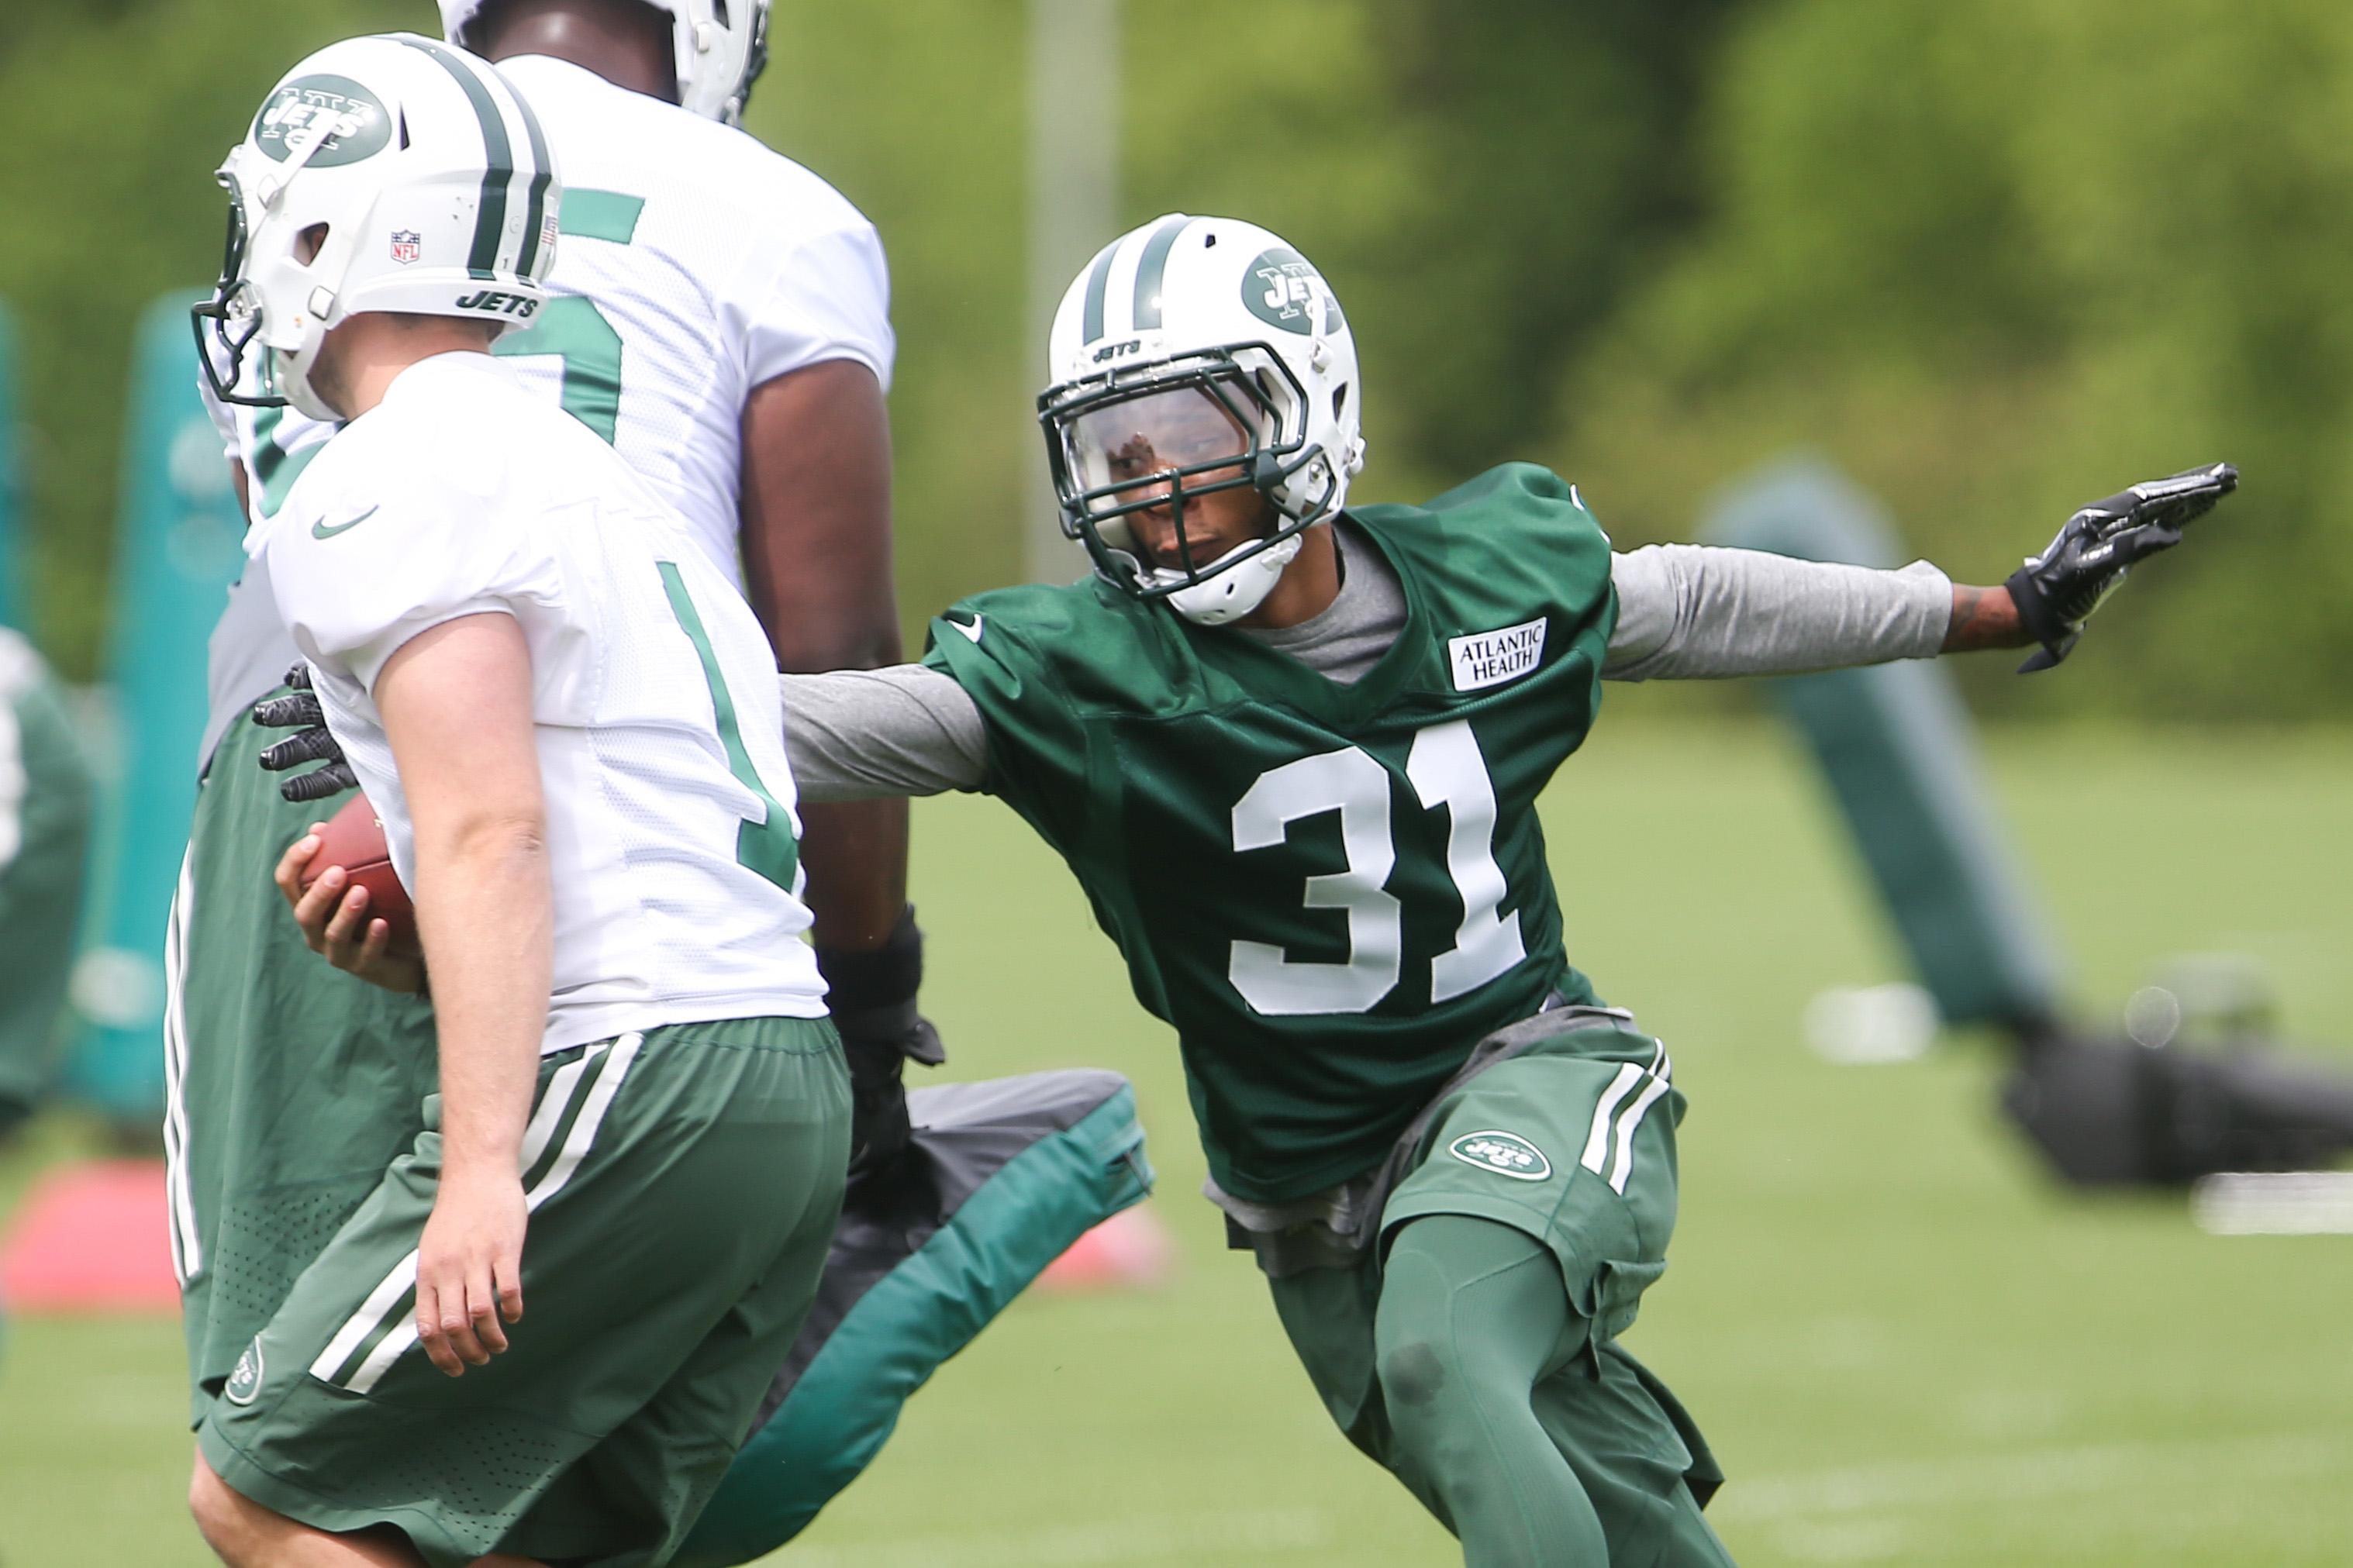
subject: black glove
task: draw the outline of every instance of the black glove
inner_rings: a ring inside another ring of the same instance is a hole
[[[287,673],[283,684],[294,689],[292,695],[265,700],[255,704],[251,711],[257,726],[276,729],[297,729],[297,733],[263,750],[257,761],[265,771],[282,772],[316,761],[326,764],[283,779],[279,786],[282,797],[296,805],[323,799],[358,786],[358,781],[339,745],[326,727],[322,706],[313,689],[307,663],[298,661]]]
[[[828,1005],[849,1064],[853,1095],[850,1172],[853,1175],[891,1163],[905,1149],[912,1133],[902,1074],[907,1059],[934,1067],[945,1059],[944,1047],[934,1026],[917,1012],[916,997],[922,975],[922,938],[912,906],[906,906],[882,946],[869,952],[818,948],[815,955],[829,987]]]
[[[2184,527],[2207,512],[2238,486],[2237,470],[2229,464],[2216,464],[2137,485],[2074,512],[2043,552],[2030,559],[2006,581],[2023,624],[2042,647],[2019,667],[2021,674],[2050,668],[2063,660],[2079,637],[2084,622],[2138,560],[2179,543]]]

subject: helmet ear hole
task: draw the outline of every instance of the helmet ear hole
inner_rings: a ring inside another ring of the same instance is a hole
[[[330,224],[322,222],[311,225],[301,231],[296,237],[295,251],[297,260],[306,267],[314,262],[324,247],[332,232]]]
[[[1345,416],[1345,412],[1350,391],[1350,385],[1345,382],[1335,386],[1333,396],[1334,415],[1335,421]]]

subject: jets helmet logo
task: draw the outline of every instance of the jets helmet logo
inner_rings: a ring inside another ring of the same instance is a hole
[[[250,1405],[259,1394],[264,1373],[264,1360],[258,1334],[241,1354],[224,1387],[224,1395],[230,1403],[241,1405]]]
[[[1488,1131],[1466,1134],[1453,1141],[1448,1150],[1456,1159],[1481,1169],[1520,1181],[1540,1182],[1550,1176],[1552,1168],[1546,1157],[1525,1139],[1506,1131]]]
[[[395,230],[390,237],[390,257],[396,264],[406,265],[416,262],[421,257],[421,235],[416,230]]]
[[[320,74],[300,78],[280,87],[264,105],[255,121],[251,139],[265,154],[280,163],[288,162],[319,142],[307,160],[309,167],[331,167],[352,163],[382,151],[390,141],[389,118],[382,103],[360,83],[341,76]]]
[[[1275,247],[1261,253],[1245,272],[1241,300],[1253,315],[1281,330],[1303,336],[1335,331],[1345,323],[1327,285],[1310,262],[1287,247]]]

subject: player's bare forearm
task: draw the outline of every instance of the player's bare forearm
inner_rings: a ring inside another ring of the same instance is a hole
[[[521,628],[510,616],[462,616],[419,636],[392,656],[377,682],[376,698],[397,763],[414,828],[418,927],[433,981],[441,1054],[444,1169],[480,1165],[514,1174],[545,1022],[553,955],[552,893],[544,841],[544,806],[532,723],[530,664]]]
[[[821,363],[765,383],[748,398],[743,423],[742,543],[748,597],[771,642],[780,669],[798,673],[881,667],[900,660],[901,637],[892,571],[890,428],[882,391],[872,371],[852,360]],[[902,800],[803,807],[803,854],[817,942],[828,950],[868,951],[884,942],[904,905],[908,816]]]
[[[806,891],[815,920],[813,939],[822,948],[867,952],[882,944],[905,905],[909,827],[908,807],[903,798],[803,805],[802,858],[807,873]]]
[[[1953,588],[1953,614],[1940,651],[1947,653],[2027,647],[2034,640],[2021,619],[2014,599],[2007,587],[1955,584]]]
[[[533,725],[531,665],[521,628],[511,616],[484,613],[448,622],[414,638],[387,659],[375,690],[413,821],[418,929],[435,985],[441,1110],[441,1163],[435,1202],[417,1250],[417,1323],[420,1344],[436,1366],[453,1377],[508,1346],[502,1324],[522,1317],[520,1268],[528,1212],[521,1180],[521,1144],[537,1074],[552,983],[553,922],[543,795]]]

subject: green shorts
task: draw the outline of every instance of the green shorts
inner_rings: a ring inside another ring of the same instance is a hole
[[[1663,1047],[1629,1026],[1587,1026],[1557,1031],[1446,1089],[1398,1152],[1377,1227],[1382,1243],[1412,1219],[1443,1214],[1488,1219],[1526,1233],[1554,1255],[1572,1307],[1593,1325],[1584,1352],[1535,1389],[1535,1412],[1587,1489],[1612,1545],[1612,1562],[1718,1563],[1721,1551],[1697,1511],[1723,1479],[1695,1424],[1667,1388],[1614,1341],[1633,1321],[1642,1292],[1662,1273],[1677,1208],[1676,1130],[1685,1108]],[[1269,1280],[1284,1328],[1334,1418],[1358,1447],[1389,1466],[1392,1433],[1375,1365],[1375,1329],[1383,1246],[1372,1245],[1351,1266],[1311,1268]]]
[[[198,1434],[207,1462],[238,1493],[323,1531],[396,1526],[434,1568],[452,1568],[494,1551],[617,1568],[666,1561],[718,1484],[809,1308],[839,1210],[848,1154],[849,1086],[833,1028],[823,1020],[756,1019],[672,1026],[556,1053],[544,1059],[524,1145],[526,1193],[533,1206],[523,1260],[524,1312],[504,1353],[453,1380],[433,1368],[414,1340],[415,1249],[435,1196],[440,1146],[438,1101],[427,1105],[424,1131],[301,1277],[280,1310],[248,1345]]]
[[[222,737],[197,796],[188,862],[174,903],[166,1026],[168,1188],[173,1256],[182,1279],[194,1426],[203,1419],[248,1343],[279,1310],[294,1283],[421,1131],[420,1108],[438,1082],[433,1008],[424,999],[390,993],[335,970],[308,950],[271,879],[277,858],[313,822],[328,818],[342,802],[290,804],[255,757],[283,732],[261,729],[241,715]]]

